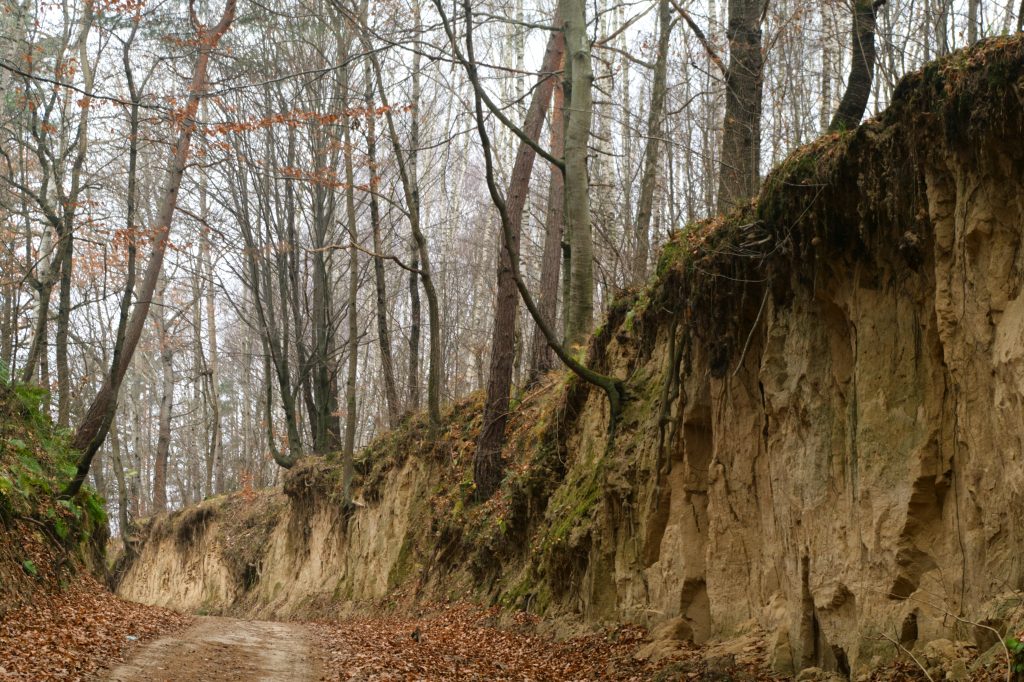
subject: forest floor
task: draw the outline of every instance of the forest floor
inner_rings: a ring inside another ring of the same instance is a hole
[[[215,617],[197,618],[193,626],[176,634],[155,640],[141,647],[128,662],[113,669],[102,677],[110,682],[224,682],[270,680],[285,682],[310,682],[319,678],[317,660],[312,647],[310,634],[305,626],[293,623],[249,621]]]
[[[90,577],[81,577],[65,589],[51,592],[40,590],[33,595],[30,603],[0,614],[0,681],[45,682],[51,680],[92,680],[98,671],[131,655],[135,648],[154,638],[182,629],[192,618],[169,610],[125,601],[112,594]]]
[[[308,682],[346,680],[367,682],[416,681],[450,681],[663,680],[687,679],[684,670],[693,676],[705,666],[698,661],[681,670],[679,656],[656,665],[634,655],[645,640],[645,631],[635,626],[623,626],[589,635],[558,640],[536,633],[535,622],[527,619],[499,628],[496,610],[454,604],[427,615],[355,617],[328,623],[259,622],[217,617],[197,617],[190,628],[140,646],[128,662],[99,675],[101,679],[116,682],[228,682],[253,681]],[[737,680],[767,679],[753,674],[753,667],[731,660]]]
[[[662,651],[660,660],[651,663],[649,636],[640,626],[622,625],[561,640],[543,632],[537,619],[524,613],[503,621],[499,609],[456,604],[392,615],[382,614],[324,622],[265,622],[222,617],[190,617],[121,600],[87,580],[66,591],[0,617],[0,680],[64,680],[124,682],[317,682],[332,681],[383,682],[512,681],[549,682],[593,680],[671,682],[763,682],[793,678],[768,672],[764,632],[700,648],[678,643]],[[864,678],[876,682],[924,682],[931,679],[917,661],[901,660]],[[1006,664],[997,660],[961,679],[990,682],[1006,680]],[[807,680],[839,680],[838,676],[822,673]]]

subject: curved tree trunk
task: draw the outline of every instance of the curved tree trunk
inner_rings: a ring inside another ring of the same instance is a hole
[[[829,126],[830,131],[848,130],[859,125],[866,109],[870,94],[876,58],[875,37],[877,9],[885,0],[856,0],[853,10],[853,19],[851,35],[852,47],[852,63],[845,92]]]
[[[227,5],[218,23],[211,29],[201,29],[197,18],[193,14],[193,24],[199,34],[199,53],[189,89],[189,96],[181,118],[181,132],[172,150],[168,171],[168,176],[157,220],[157,237],[138,292],[137,303],[124,327],[123,346],[116,349],[112,357],[110,370],[74,435],[71,446],[81,454],[75,476],[62,493],[66,498],[77,494],[85,480],[93,458],[106,438],[116,409],[119,390],[141,336],[161,271],[170,236],[170,228],[176,207],[179,188],[188,161],[191,139],[196,127],[195,119],[199,103],[206,90],[209,59],[211,54],[230,27],[235,15],[236,0],[227,0]]]

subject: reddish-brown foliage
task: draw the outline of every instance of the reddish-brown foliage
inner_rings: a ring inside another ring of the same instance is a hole
[[[185,626],[191,619],[169,610],[123,601],[112,594],[91,578],[83,577],[67,590],[54,593],[38,593],[33,603],[7,613],[0,622],[0,680],[23,680],[37,682],[48,680],[89,680],[96,671],[122,659],[132,645]]]
[[[351,618],[338,623],[321,623],[311,626],[325,655],[324,680],[648,680],[659,667],[633,657],[647,634],[641,627],[624,625],[599,633],[558,641],[535,633],[534,618],[526,614],[518,614],[511,628],[497,627],[498,609],[486,609],[458,603],[421,618],[407,617]]]

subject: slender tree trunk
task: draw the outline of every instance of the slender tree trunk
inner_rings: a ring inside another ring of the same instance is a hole
[[[823,34],[821,39],[822,57],[821,92],[821,108],[819,114],[819,128],[823,131],[827,129],[832,113],[832,46],[828,31],[823,30]],[[823,8],[821,15],[823,26],[827,20],[827,13]]]
[[[118,525],[119,533],[123,539],[129,526],[129,494],[124,464],[122,459],[119,434],[117,429],[116,418],[111,424],[110,437],[111,458],[118,489]],[[127,542],[125,546],[127,551]]]
[[[659,151],[663,134],[663,121],[665,109],[668,49],[672,25],[669,0],[659,0],[659,35],[648,117],[648,126],[643,175],[641,181],[636,226],[636,245],[632,267],[632,284],[637,287],[642,286],[646,277],[650,246],[650,228],[659,161]]]
[[[199,29],[197,18],[192,21],[200,35],[198,56],[189,90],[189,95],[181,120],[181,131],[171,154],[167,179],[157,220],[157,234],[138,294],[137,303],[119,338],[123,338],[123,346],[116,349],[112,357],[110,370],[79,426],[72,441],[72,448],[81,453],[75,477],[62,493],[66,498],[77,494],[88,473],[93,458],[105,439],[116,409],[119,390],[143,330],[169,241],[170,229],[182,178],[188,161],[191,139],[196,126],[195,119],[199,102],[206,90],[209,56],[229,28],[235,16],[236,0],[227,0],[227,5],[218,23],[211,29]]]
[[[158,437],[155,456],[153,484],[153,508],[156,513],[167,511],[167,472],[169,457],[171,434],[171,423],[173,408],[174,379],[173,360],[174,355],[172,341],[167,326],[165,302],[165,292],[166,282],[157,289],[155,300],[158,310],[155,318],[161,370],[161,396],[159,410]]]
[[[587,31],[584,0],[559,0],[559,14],[564,22],[566,59],[566,76],[565,87],[567,106],[565,141],[565,231],[569,235],[570,247],[569,298],[565,308],[567,319],[566,342],[570,349],[583,345],[592,328],[594,312],[593,240],[590,216],[590,192],[588,172],[588,152],[593,110],[593,77],[589,38]]]
[[[39,284],[36,288],[37,294],[36,316],[32,338],[32,342],[27,353],[26,362],[22,369],[21,382],[26,383],[36,380],[37,370],[42,377],[49,374],[41,368],[46,364],[47,348],[47,329],[49,313],[49,305],[52,292],[52,283],[47,283],[45,275],[41,275]],[[48,388],[48,381],[41,381],[41,385]]]
[[[211,417],[207,462],[207,493],[220,494],[225,491],[223,452],[223,442],[220,407],[220,389],[218,332],[216,316],[216,304],[214,292],[214,271],[208,233],[204,230],[202,234],[200,248],[203,268],[206,274],[205,306],[209,349],[207,372]]]
[[[430,420],[433,425],[438,426],[441,418],[440,401],[443,380],[442,335],[440,316],[440,305],[431,268],[428,245],[420,225],[420,194],[418,164],[420,147],[421,53],[417,50],[413,54],[412,83],[412,115],[410,127],[409,172],[409,188],[407,193],[412,200],[411,205],[415,207],[410,213],[414,215],[413,236],[418,247],[422,282],[427,300],[429,335],[428,349],[429,357],[427,402]],[[417,34],[422,32],[423,28],[419,0],[413,3]],[[390,127],[392,120],[389,107],[386,111]],[[382,99],[386,98],[382,87]]]
[[[57,424],[61,427],[67,427],[70,419],[70,388],[71,384],[68,354],[68,337],[70,330],[71,294],[74,238],[72,233],[69,229],[61,246],[61,255],[59,260],[60,280],[55,347],[55,353],[57,373]]]
[[[17,287],[12,285],[4,287],[4,295],[2,317],[3,315],[0,345],[0,373],[6,377],[10,377],[10,373],[13,363],[16,329],[17,329],[16,306]]]
[[[347,313],[348,329],[347,349],[348,355],[345,396],[345,406],[346,414],[343,459],[343,503],[348,504],[351,500],[351,487],[353,475],[353,458],[355,449],[357,420],[357,406],[356,387],[358,363],[359,338],[357,313],[358,293],[358,234],[354,192],[355,184],[352,154],[351,126],[347,119],[343,127],[344,143],[344,168],[346,185],[346,215],[348,224],[349,254],[348,307]],[[348,109],[349,71],[347,67],[343,74],[342,93],[342,105],[344,110]]]
[[[561,262],[564,213],[564,180],[561,170],[552,164],[550,168],[550,174],[545,222],[545,237],[543,249],[538,307],[543,317],[551,327],[555,327],[558,309],[559,291],[559,278]],[[561,157],[564,153],[564,93],[560,82],[554,84],[552,114],[550,120],[550,145],[552,156]],[[530,382],[554,368],[555,360],[553,353],[538,325],[534,325],[530,374]]]
[[[508,234],[514,243],[504,245],[498,259],[497,296],[492,334],[490,367],[482,429],[477,445],[474,463],[475,496],[477,500],[486,500],[495,492],[504,472],[501,454],[504,443],[515,351],[515,331],[519,299],[512,271],[511,253],[518,252],[522,220],[536,153],[532,147],[521,141],[513,168],[507,195],[507,206],[509,226]],[[539,139],[550,100],[558,66],[562,59],[564,41],[561,33],[557,31],[551,34],[541,68],[541,74],[530,104],[522,131],[533,140]]]
[[[949,37],[949,17],[952,0],[937,0],[939,7],[939,11],[937,19],[936,32],[938,40],[937,49],[937,56],[940,57],[948,54],[950,50]]]
[[[420,223],[420,201],[418,181],[416,174],[416,156],[419,144],[418,133],[418,98],[419,68],[413,68],[412,132],[409,152],[404,151],[383,82],[383,75],[380,61],[369,42],[368,36],[363,32],[362,39],[373,68],[374,76],[384,109],[384,114],[398,170],[419,262],[413,266],[418,269],[427,300],[429,333],[428,410],[430,421],[436,427],[441,421],[440,401],[442,360],[439,299],[433,278],[428,245]],[[419,27],[419,4],[414,5]],[[416,52],[414,60],[420,55]]]
[[[67,427],[70,418],[71,382],[68,355],[68,338],[70,331],[70,321],[75,219],[82,189],[82,172],[88,149],[89,118],[91,99],[90,95],[93,85],[93,72],[88,57],[88,42],[93,20],[92,3],[86,3],[81,20],[81,27],[77,46],[79,62],[82,72],[85,96],[79,102],[81,111],[75,141],[77,149],[71,172],[71,188],[63,207],[62,229],[59,233],[58,256],[58,265],[60,285],[55,350],[58,380],[58,409],[57,422],[60,427]]]
[[[201,419],[191,419],[189,427],[191,445],[183,450],[186,462],[188,490],[183,492],[183,498],[199,501],[206,495],[213,496],[213,462],[209,451],[211,424],[211,394],[209,380],[209,367],[203,343],[203,281],[204,271],[201,243],[199,257],[191,276],[191,306],[192,324],[191,361],[194,378],[190,382],[192,392],[191,403],[186,409],[188,413],[201,415]],[[201,212],[203,203],[200,196]]]
[[[979,10],[980,0],[968,0],[968,46],[973,45],[978,41],[980,32],[979,17]]]
[[[412,270],[409,274],[408,284],[410,300],[410,330],[408,342],[409,349],[408,368],[408,406],[411,411],[418,411],[421,405],[420,388],[420,374],[419,365],[420,341],[422,322],[422,314],[419,290],[419,277],[416,271],[420,268],[418,250],[414,243],[410,250],[410,266]]]
[[[370,176],[370,219],[373,242],[373,251],[376,255],[373,259],[377,326],[389,426],[393,428],[398,425],[401,409],[398,396],[389,324],[387,317],[388,312],[384,260],[380,255],[383,249],[380,231],[380,220],[379,203],[376,193],[378,185],[376,145],[376,117],[371,113],[367,117],[367,151]],[[368,62],[365,69],[366,92],[366,107],[369,113],[375,111],[371,74]],[[416,288],[415,273],[410,273],[413,292]],[[410,358],[415,354],[411,351]]]
[[[851,35],[852,49],[852,61],[846,89],[839,106],[829,126],[830,131],[851,129],[859,125],[866,109],[870,94],[876,58],[875,42],[876,12],[877,4],[872,0],[857,0],[854,6]]]
[[[727,212],[747,202],[757,192],[760,175],[761,110],[763,86],[762,71],[763,67],[761,27],[761,13],[766,4],[760,0],[729,0],[729,14],[727,34],[730,48],[730,57],[727,76],[725,120],[723,130],[718,199],[718,211]]]

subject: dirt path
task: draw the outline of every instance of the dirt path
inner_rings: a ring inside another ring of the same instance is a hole
[[[300,624],[273,622],[245,621],[226,618],[202,617],[189,629],[175,635],[158,639],[141,647],[128,662],[110,671],[101,678],[113,682],[213,682],[258,681],[305,682],[317,679],[317,668],[305,627]]]

